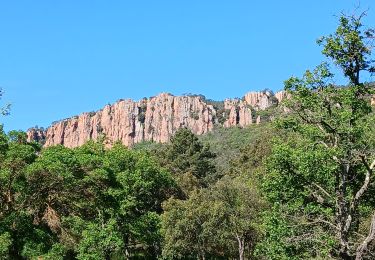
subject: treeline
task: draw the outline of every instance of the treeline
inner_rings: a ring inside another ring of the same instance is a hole
[[[71,149],[59,145],[42,149],[39,144],[27,142],[25,133],[13,131],[7,134],[0,130],[1,181],[0,220],[0,258],[5,259],[94,259],[163,258],[209,257],[236,258],[240,249],[242,255],[251,255],[258,237],[259,214],[264,206],[257,189],[245,175],[229,174],[223,177],[219,175],[213,163],[214,153],[187,129],[180,129],[172,139],[170,144],[157,146],[151,149],[129,149],[119,143],[109,149],[105,149],[104,140],[91,141],[78,148]]]

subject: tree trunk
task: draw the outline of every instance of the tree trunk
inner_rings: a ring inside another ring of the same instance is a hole
[[[238,244],[239,260],[244,260],[244,255],[245,243],[244,238],[239,237],[241,236],[236,235],[236,236],[238,243]]]
[[[350,254],[348,235],[349,237],[349,230],[351,226],[352,220],[351,212],[349,212],[350,208],[350,203],[346,200],[347,188],[347,178],[349,174],[350,165],[341,163],[340,168],[341,166],[341,170],[336,176],[336,185],[335,183],[336,189],[336,221],[338,229],[337,233],[339,240],[340,244],[339,255],[340,259],[347,260],[351,260],[355,258]]]

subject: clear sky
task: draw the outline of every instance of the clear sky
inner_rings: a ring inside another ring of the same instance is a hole
[[[11,116],[0,119],[7,129],[25,129],[36,125],[47,127],[51,122],[88,111],[98,110],[107,103],[112,103],[121,98],[138,99],[155,95],[161,92],[169,92],[176,95],[187,93],[203,94],[212,99],[221,100],[227,97],[239,97],[248,91],[269,88],[276,91],[282,89],[284,80],[293,75],[299,76],[306,69],[317,65],[322,59],[319,48],[314,42],[319,36],[332,32],[337,24],[336,15],[343,11],[348,12],[354,10],[359,1],[339,0],[253,0],[137,0],[106,1],[84,0],[44,1],[0,0],[0,85],[6,93],[0,104],[12,102]],[[361,10],[370,8],[365,24],[375,26],[375,0],[361,0]]]

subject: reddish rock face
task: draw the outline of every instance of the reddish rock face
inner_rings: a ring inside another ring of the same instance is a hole
[[[275,94],[275,98],[277,99],[278,103],[282,102],[283,100],[288,98],[289,97],[289,93],[288,95],[285,91],[280,91],[276,93]]]
[[[249,125],[253,123],[252,112],[252,107],[245,101],[244,101],[237,99],[228,99],[224,101],[224,109],[228,111],[229,113],[228,117],[224,124],[224,127],[239,126],[243,127]]]
[[[50,146],[60,144],[69,147],[77,147],[92,139],[96,139],[104,134],[110,145],[116,141],[120,141],[127,146],[131,146],[137,143],[144,141],[167,142],[179,128],[185,127],[190,129],[197,135],[205,134],[213,129],[215,125],[220,124],[218,119],[217,110],[213,105],[207,104],[203,98],[198,96],[174,96],[165,92],[157,96],[147,99],[143,99],[137,102],[129,99],[125,100],[121,100],[94,113],[84,113],[78,116],[60,121],[51,125],[48,129],[44,131],[37,129],[29,129],[27,133],[29,140],[43,141],[45,146]],[[225,100],[224,105],[226,116],[223,127],[240,126],[245,126],[254,123],[252,109],[258,110],[265,109],[278,103],[284,96],[278,93],[275,95],[269,92],[252,92],[247,94],[242,100],[237,99]]]

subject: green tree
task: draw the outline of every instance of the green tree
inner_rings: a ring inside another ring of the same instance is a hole
[[[216,157],[210,150],[209,145],[203,145],[196,136],[188,128],[180,128],[171,139],[171,142],[161,154],[160,158],[161,164],[167,168],[175,177],[179,185],[186,194],[196,188],[206,187],[217,179],[215,166],[211,160]]]
[[[79,204],[84,210],[84,214],[79,215],[75,214],[67,216],[62,220],[62,226],[66,233],[67,246],[78,252],[78,259],[101,259],[139,257],[156,257],[160,252],[161,235],[159,230],[160,224],[161,203],[172,195],[175,189],[175,184],[170,174],[163,169],[145,152],[130,150],[121,144],[117,143],[110,149],[104,149],[103,143],[97,142],[89,142],[82,147],[75,149],[75,154],[85,174],[82,183],[82,191],[85,195],[84,200]]]
[[[44,149],[35,162],[28,167],[27,175],[28,191],[28,198],[27,202],[29,210],[33,213],[35,223],[43,223],[49,226],[52,231],[56,233],[61,233],[61,217],[73,214],[80,214],[81,210],[79,205],[80,201],[83,197],[81,185],[84,175],[76,155],[71,149],[59,145]]]
[[[204,260],[207,257],[221,258],[236,257],[240,259],[252,256],[253,249],[259,237],[258,227],[260,218],[259,215],[264,205],[256,189],[245,178],[236,178],[224,177],[210,188],[192,192],[188,200],[183,200],[171,199],[164,205],[163,223],[164,241],[163,256],[167,258],[172,258],[197,257]]]
[[[210,235],[204,232],[204,224],[208,221],[210,213],[208,209],[211,204],[208,200],[205,200],[203,194],[198,193],[195,189],[190,195],[189,199],[185,200],[181,200],[173,198],[167,201],[164,207],[165,212],[163,213],[162,218],[164,239],[163,250],[163,256],[167,259],[180,259],[189,257],[194,258],[205,259],[210,252],[209,243]]]
[[[211,200],[216,203],[216,211],[223,215],[219,224],[220,225],[211,225],[211,229],[216,230],[219,241],[223,248],[234,253],[236,247],[238,253],[237,255],[240,260],[253,257],[253,250],[260,237],[259,227],[260,221],[260,214],[265,206],[263,201],[256,188],[248,178],[240,177],[235,178],[223,177],[214,187],[211,191]]]
[[[0,179],[2,184],[0,188],[0,256],[5,259],[35,258],[52,259],[76,258],[81,259],[120,259],[132,257],[157,257],[160,253],[160,245],[162,237],[160,231],[160,215],[162,211],[161,203],[175,193],[176,186],[170,174],[162,168],[144,152],[130,150],[120,144],[116,144],[110,149],[104,149],[104,142],[89,142],[81,147],[74,149],[67,148],[60,145],[42,149],[36,144],[27,142],[25,133],[13,131],[7,135],[0,130]]]
[[[105,167],[114,174],[116,184],[108,190],[109,194],[116,201],[116,218],[120,219],[121,227],[127,248],[128,253],[137,249],[137,243],[143,243],[144,246],[149,247],[151,254],[157,254],[158,248],[157,248],[161,238],[157,231],[160,219],[155,215],[162,212],[161,203],[173,194],[174,187],[174,183],[169,173],[159,167],[146,153],[130,151],[122,145],[115,145],[106,155]]]
[[[24,255],[25,245],[39,239],[38,235],[33,234],[34,230],[31,228],[32,224],[32,219],[25,206],[27,199],[26,194],[27,186],[25,176],[27,166],[33,162],[37,156],[38,146],[27,142],[25,133],[16,131],[12,131],[7,136],[3,131],[2,127],[0,127],[0,215],[0,233],[2,237],[1,241],[2,245],[2,258],[18,258],[22,255]]]
[[[302,78],[293,77],[285,82],[285,87],[292,97],[286,104],[290,111],[286,119],[279,122],[279,126],[286,129],[289,133],[286,137],[275,143],[269,165],[269,172],[263,181],[263,187],[268,199],[274,206],[267,216],[266,239],[261,247],[261,253],[266,255],[271,259],[303,259],[315,257],[331,257],[343,259],[361,259],[375,256],[367,249],[375,237],[375,216],[373,170],[375,165],[374,118],[369,100],[374,90],[367,84],[361,81],[361,75],[374,70],[369,39],[373,37],[374,30],[364,28],[361,21],[364,15],[358,16],[341,16],[335,33],[317,40],[323,47],[323,54],[329,58],[340,68],[348,82],[346,87],[338,87],[333,84],[333,75],[325,62],[313,71],[307,71]],[[372,216],[371,224],[364,228],[365,220]]]

